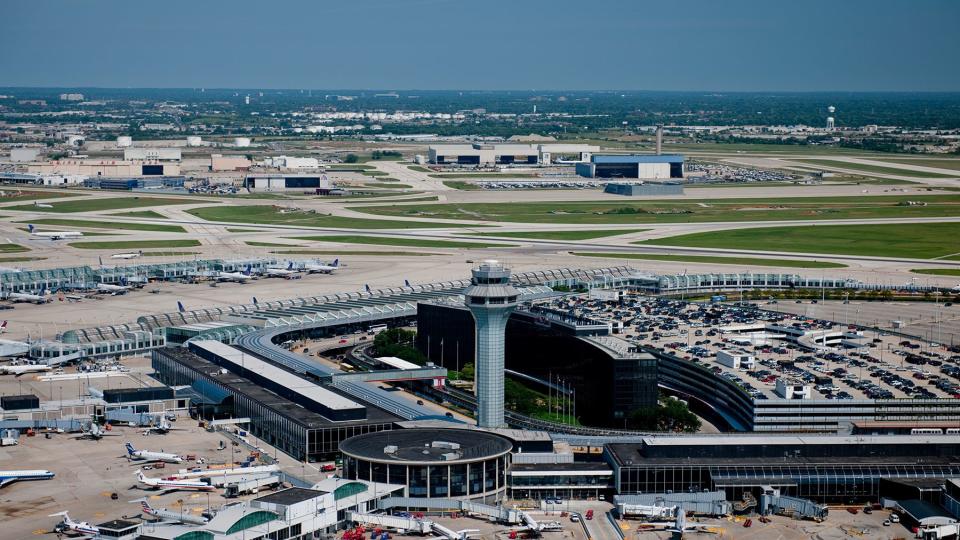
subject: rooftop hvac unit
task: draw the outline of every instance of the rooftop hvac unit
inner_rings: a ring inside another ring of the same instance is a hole
[[[458,443],[443,441],[433,441],[431,444],[432,448],[448,449],[453,450],[460,450],[460,444]]]
[[[383,452],[386,454],[396,454],[398,450],[398,446],[394,445],[388,445],[384,447]]]

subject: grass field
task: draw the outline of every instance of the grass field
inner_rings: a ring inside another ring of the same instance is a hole
[[[260,232],[262,232],[256,229],[236,228],[232,228],[228,227],[226,229],[228,232],[235,233]]]
[[[69,246],[80,249],[140,249],[163,248],[173,248],[196,247],[202,245],[198,240],[188,239],[176,240],[150,240],[128,241],[79,242],[74,242],[69,244]]]
[[[80,194],[60,191],[55,192],[51,191],[32,191],[19,189],[11,186],[0,189],[0,203],[45,199],[74,197]]]
[[[46,257],[26,257],[22,256],[20,257],[14,256],[12,257],[0,257],[0,263],[23,262],[46,260]]]
[[[849,225],[826,225],[752,228],[691,234],[648,240],[635,244],[736,249],[890,257],[904,257],[926,259],[960,253],[960,223],[914,223],[907,224]]]
[[[795,260],[740,257],[669,255],[643,254],[637,253],[607,253],[585,252],[573,252],[574,255],[589,257],[625,259],[636,259],[662,261],[685,262],[707,264],[717,264],[747,266],[768,266],[798,268],[843,268],[847,265],[828,262]]]
[[[548,231],[526,232],[498,232],[476,233],[467,233],[471,236],[516,238],[521,239],[567,240],[572,241],[583,240],[622,235],[632,233],[643,232],[650,229],[621,229],[619,230],[588,230]]]
[[[922,269],[912,269],[911,272],[913,273],[929,275],[946,276],[960,276],[960,268],[926,268]]]
[[[414,205],[355,206],[351,209],[378,215],[530,223],[625,224],[660,223],[744,222],[791,220],[866,219],[901,217],[937,217],[960,216],[960,195],[884,195],[878,196],[825,197],[698,199],[679,199],[613,202],[477,203],[451,203]],[[923,205],[904,206],[909,201],[927,203]]]
[[[189,210],[187,212],[205,221],[220,222],[251,223],[285,225],[304,227],[322,227],[368,229],[403,229],[449,227],[449,224],[409,221],[402,221],[339,217],[303,211],[281,213],[278,209],[268,206],[224,206],[203,207]]]
[[[431,177],[439,179],[502,179],[507,180],[517,178],[538,178],[539,175],[531,173],[438,173],[434,174],[430,174]]]
[[[931,158],[903,159],[881,158],[877,161],[882,161],[906,165],[912,165],[937,168],[955,170],[960,171],[960,159],[941,159]]]
[[[470,182],[454,180],[443,180],[442,184],[449,188],[458,190],[473,191],[480,190],[483,189],[479,186]]]
[[[152,224],[119,222],[64,219],[50,218],[45,218],[30,221],[29,224],[40,225],[52,225],[66,227],[121,230],[128,230],[158,232],[163,232],[182,233],[187,232],[181,226],[175,225]]]
[[[149,210],[144,211],[136,211],[116,213],[109,215],[116,216],[136,218],[159,219],[169,219],[168,217],[155,211]]]
[[[18,253],[30,251],[30,249],[24,246],[18,244],[10,243],[0,243],[0,253]]]
[[[393,183],[365,183],[361,186],[369,188],[394,189],[410,189],[413,187],[407,184]]]
[[[322,236],[293,237],[293,239],[323,242],[332,242],[377,245],[412,247],[443,248],[481,248],[504,247],[514,247],[509,244],[486,243],[476,242],[465,242],[397,237],[385,237],[354,235],[328,235]]]
[[[796,161],[829,167],[860,171],[865,173],[886,174],[901,176],[921,178],[950,178],[958,175],[951,175],[927,172],[874,165],[848,162],[839,160],[821,159],[798,159]]]
[[[41,208],[34,205],[21,205],[4,208],[6,210],[13,210],[55,213],[67,213],[99,211],[171,205],[190,204],[208,202],[201,199],[149,197],[111,197],[107,198],[85,199],[60,202],[51,202],[51,208]]]
[[[416,165],[407,166],[408,169],[415,172],[428,173],[433,173],[435,172],[431,169],[424,167]]]
[[[183,256],[196,255],[200,252],[190,251],[143,251],[142,255],[146,257],[148,256],[153,257],[160,257]]]

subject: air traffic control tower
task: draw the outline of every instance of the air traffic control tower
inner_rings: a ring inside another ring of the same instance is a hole
[[[478,426],[485,428],[497,428],[506,426],[504,419],[504,340],[506,324],[511,313],[517,306],[518,291],[510,284],[510,271],[496,260],[486,260],[472,271],[472,283],[464,292],[465,304],[472,314],[476,325],[475,385],[478,407]]]

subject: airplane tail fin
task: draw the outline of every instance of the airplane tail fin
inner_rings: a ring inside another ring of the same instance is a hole
[[[255,297],[253,297],[252,300],[254,305],[258,305],[258,299]]]
[[[143,513],[149,514],[153,514],[153,509],[149,504],[146,499],[146,498],[140,500]]]
[[[251,275],[252,270],[252,266],[249,264],[248,264],[242,273],[247,276]]]
[[[186,310],[184,306],[181,301],[177,301],[177,306],[179,314],[180,313],[185,313]]]
[[[339,266],[339,258],[337,258],[333,261],[332,265],[334,268],[338,268]]]
[[[99,264],[102,268],[103,265],[102,256],[98,256]]]
[[[131,442],[125,442],[125,447],[129,455],[133,455],[136,451],[134,447]]]
[[[28,231],[31,233],[33,233],[35,229],[35,226],[31,224],[28,224]]]
[[[409,281],[410,280],[405,279],[404,281],[404,285],[407,287],[410,287],[411,285]]]
[[[369,284],[365,284],[364,286],[367,293],[371,292],[371,288],[370,288]]]
[[[3,320],[1,324],[0,322],[0,330],[4,330],[7,328],[8,322],[7,320]]]
[[[288,270],[292,270],[294,269],[294,265],[293,261],[289,261],[289,263],[287,269]]]

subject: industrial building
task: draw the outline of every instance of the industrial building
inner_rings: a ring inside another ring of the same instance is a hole
[[[148,176],[146,177],[125,178],[109,177],[101,177],[87,178],[83,180],[83,186],[89,188],[112,190],[162,189],[163,188],[183,188],[185,183],[185,177],[181,176]]]
[[[485,166],[520,164],[527,165],[550,164],[568,158],[572,162],[589,160],[593,153],[600,150],[597,146],[581,144],[506,144],[475,143],[465,144],[431,145],[428,150],[430,163],[441,165],[462,165]]]
[[[282,155],[275,157],[268,157],[264,159],[263,165],[266,167],[273,167],[282,170],[315,170],[320,168],[320,163],[317,158],[307,157],[295,157]]]
[[[677,183],[664,183],[658,182],[654,183],[642,182],[631,183],[617,182],[611,182],[604,185],[604,192],[610,194],[629,196],[679,196],[684,194],[684,188],[683,184]]]
[[[765,488],[777,489],[782,494],[810,499],[824,503],[855,504],[880,500],[882,478],[947,478],[960,476],[960,437],[952,436],[925,437],[919,436],[856,437],[836,436],[755,436],[747,435],[705,436],[681,436],[649,437],[638,443],[610,443],[604,448],[604,458],[614,470],[616,491],[620,494],[661,493],[724,490],[727,500],[741,501],[747,492],[757,500]]]
[[[124,160],[133,161],[180,162],[182,157],[180,148],[142,147],[124,147]]]
[[[509,455],[513,445],[505,438],[479,430],[451,429],[403,429],[362,435],[345,440],[339,445],[343,458],[343,478],[407,486],[404,496],[412,497],[465,499],[490,503],[502,500],[506,492]]]
[[[209,170],[212,172],[220,172],[243,171],[249,170],[253,164],[252,161],[243,156],[233,155],[211,154]]]
[[[244,187],[251,191],[258,192],[293,190],[313,190],[319,193],[329,192],[333,187],[331,182],[325,174],[253,174],[245,176]]]
[[[190,407],[200,418],[251,417],[250,433],[299,460],[319,460],[331,457],[337,452],[340,441],[359,434],[390,429],[399,418],[380,409],[354,400],[233,347],[210,341],[190,342],[189,348],[169,347],[153,351],[152,364],[159,380],[169,385],[184,385],[193,387],[195,395]],[[251,364],[249,369],[244,368],[248,359]]]
[[[661,180],[682,179],[684,175],[684,157],[680,155],[592,155],[587,163],[576,163],[576,173],[580,176],[590,178],[623,178],[647,180]]]
[[[43,175],[51,174],[117,177],[154,176],[179,176],[181,171],[179,164],[175,162],[110,160],[66,159],[54,161],[30,164],[27,168],[28,172]]]

